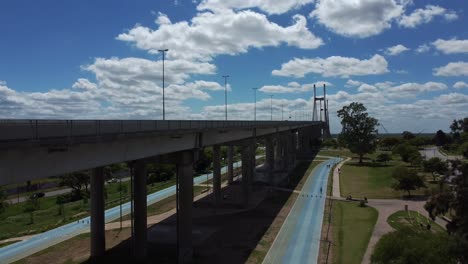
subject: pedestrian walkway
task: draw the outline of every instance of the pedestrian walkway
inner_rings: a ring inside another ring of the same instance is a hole
[[[352,159],[350,158],[346,158],[346,159],[340,162],[335,168],[333,172],[333,181],[332,196],[335,197],[341,197],[340,188],[340,174],[341,168],[345,162],[346,162]]]
[[[378,212],[378,218],[364,256],[362,263],[366,264],[370,263],[370,259],[375,245],[383,235],[394,230],[387,222],[388,217],[395,212],[405,209],[405,205],[408,205],[408,210],[416,211],[417,212],[424,216],[429,217],[428,212],[424,208],[425,201],[404,200],[398,199],[368,199],[368,206],[374,207]],[[336,166],[333,176],[333,180],[332,199],[343,200],[340,193],[339,172],[343,164],[352,159],[348,158]],[[436,223],[445,228],[446,221],[436,217]]]

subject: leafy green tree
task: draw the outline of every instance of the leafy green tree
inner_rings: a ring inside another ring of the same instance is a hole
[[[403,166],[399,166],[393,171],[392,176],[396,181],[393,185],[393,189],[398,190],[402,190],[408,192],[408,196],[412,196],[411,195],[410,191],[418,189],[425,186],[423,179],[419,176],[417,174],[414,170],[411,170]]]
[[[417,136],[413,138],[409,140],[408,139],[408,144],[418,147],[418,148],[424,146],[424,145],[428,145],[432,144],[432,139],[429,137],[419,136]]]
[[[377,161],[380,162],[385,162],[385,164],[392,159],[390,154],[383,152],[385,153],[380,153],[377,157]]]
[[[334,149],[338,147],[338,143],[335,139],[331,138],[332,139],[326,139],[321,143],[322,147],[334,148]]]
[[[443,161],[439,158],[438,157],[435,157],[423,162],[423,165],[424,171],[429,172],[436,172],[439,174],[444,174],[447,172],[448,168],[447,163]]]
[[[457,259],[458,263],[468,263],[468,237],[468,211],[467,207],[468,203],[468,164],[459,163],[457,164],[452,164],[452,170],[457,169],[463,173],[456,179],[456,186],[454,191],[449,189],[443,189],[438,193],[433,195],[426,204],[425,208],[433,220],[436,216],[445,214],[450,210],[454,211],[451,221],[447,225],[447,229],[454,241],[451,245],[451,253]]]
[[[450,141],[449,137],[441,130],[438,130],[435,135],[433,139],[434,144],[437,146],[442,146],[448,144]]]
[[[413,153],[419,153],[417,148],[414,146],[410,145],[406,143],[403,143],[394,148],[393,153],[396,154],[400,155],[401,159],[405,162],[409,162],[409,157],[410,159],[411,155],[416,155]]]
[[[379,145],[380,145],[382,149],[391,150],[396,146],[401,143],[401,139],[397,137],[384,137],[379,141]]]
[[[450,249],[451,239],[445,234],[428,232],[424,230],[416,231],[408,227],[406,227],[384,235],[378,242],[375,247],[371,257],[371,263],[376,264],[385,264],[389,263],[402,264],[412,264],[429,263],[434,264],[457,263],[455,258],[451,253]]]
[[[405,130],[402,134],[403,139],[406,140],[410,140],[414,138],[415,138],[415,136],[412,132],[406,131]]]
[[[195,171],[197,174],[201,174],[205,173],[210,170],[209,169],[212,162],[213,155],[212,154],[211,148],[203,148],[205,149],[199,151],[198,159],[195,163]]]
[[[465,142],[461,145],[459,147],[459,152],[466,158],[468,158],[468,141],[466,142]]]
[[[1,187],[0,188],[0,214],[4,212],[8,206],[8,203],[4,200],[6,200],[7,196]]]
[[[378,120],[369,116],[364,105],[361,103],[354,102],[349,105],[344,107],[338,111],[338,115],[341,119],[342,131],[339,136],[340,140],[345,143],[351,152],[359,155],[359,163],[362,163],[363,156],[368,153],[371,153],[375,151],[376,147],[377,132]]]
[[[81,199],[82,195],[82,190],[86,191],[84,192],[89,193],[88,187],[89,187],[90,182],[90,178],[89,171],[79,171],[62,176],[58,177],[60,178],[60,185],[62,186],[66,186],[72,189],[73,196],[75,196],[74,200]]]
[[[422,164],[423,160],[423,159],[421,155],[417,150],[416,152],[412,152],[409,157],[408,160],[410,162],[411,166],[420,166]]]
[[[148,184],[157,182],[166,181],[170,179],[175,175],[176,171],[175,165],[173,164],[168,164],[154,163],[156,164],[151,164],[148,169],[149,175],[148,180]]]

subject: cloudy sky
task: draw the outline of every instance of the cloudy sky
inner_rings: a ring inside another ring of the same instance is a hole
[[[165,66],[166,119],[224,119],[224,75],[228,75],[228,119],[253,119],[254,86],[257,88],[257,119],[270,120],[270,102],[273,106],[273,120],[311,118],[313,85],[327,85],[332,131],[337,133],[341,128],[335,111],[354,101],[362,102],[389,132],[413,131],[433,132],[439,129],[447,130],[452,119],[468,116],[468,1],[418,0],[183,0],[95,1],[18,0],[0,2],[0,118],[115,119],[162,119],[162,57],[158,49],[167,48]]]

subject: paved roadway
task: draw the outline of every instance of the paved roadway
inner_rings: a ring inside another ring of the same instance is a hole
[[[294,205],[279,232],[263,263],[316,263],[318,258],[321,234],[322,223],[323,219],[327,185],[330,169],[326,166],[330,164],[332,166],[341,160],[338,158],[333,158],[319,164],[311,173],[308,177]],[[322,193],[319,192],[322,188]]]
[[[429,147],[422,150],[420,150],[421,155],[427,160],[434,157],[437,157],[444,161],[451,160],[463,159],[463,156],[459,155],[446,155],[443,153],[439,151],[438,147]]]
[[[71,238],[82,233],[90,232],[90,218],[89,216],[76,221],[34,236],[28,239],[0,248],[0,263],[11,263],[31,255],[42,250]],[[148,195],[147,198],[147,202],[148,206],[175,194],[176,189],[175,185]],[[112,222],[120,217],[120,206],[116,206],[105,211],[105,222]],[[211,174],[199,176],[194,178],[194,186],[212,178],[212,172]],[[129,214],[131,209],[130,202],[122,204],[122,214],[125,215]],[[241,161],[234,163],[234,168],[241,167]],[[221,173],[226,173],[227,168],[226,166],[221,169]],[[256,156],[257,159],[263,155]]]

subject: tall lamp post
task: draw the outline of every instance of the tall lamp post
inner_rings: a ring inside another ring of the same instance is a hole
[[[256,121],[256,91],[259,89],[257,88],[252,88],[254,91],[254,121]]]
[[[227,78],[231,76],[227,75],[223,75],[225,76],[221,76],[224,78],[225,82],[225,119],[227,122]]]
[[[161,50],[157,50],[162,53],[163,63],[163,120],[165,120],[165,77],[164,68],[165,56],[165,52],[169,51],[167,50],[169,49],[159,49]]]
[[[273,116],[272,105],[272,99],[273,95],[270,95],[270,103],[271,117],[271,122],[273,120]]]

